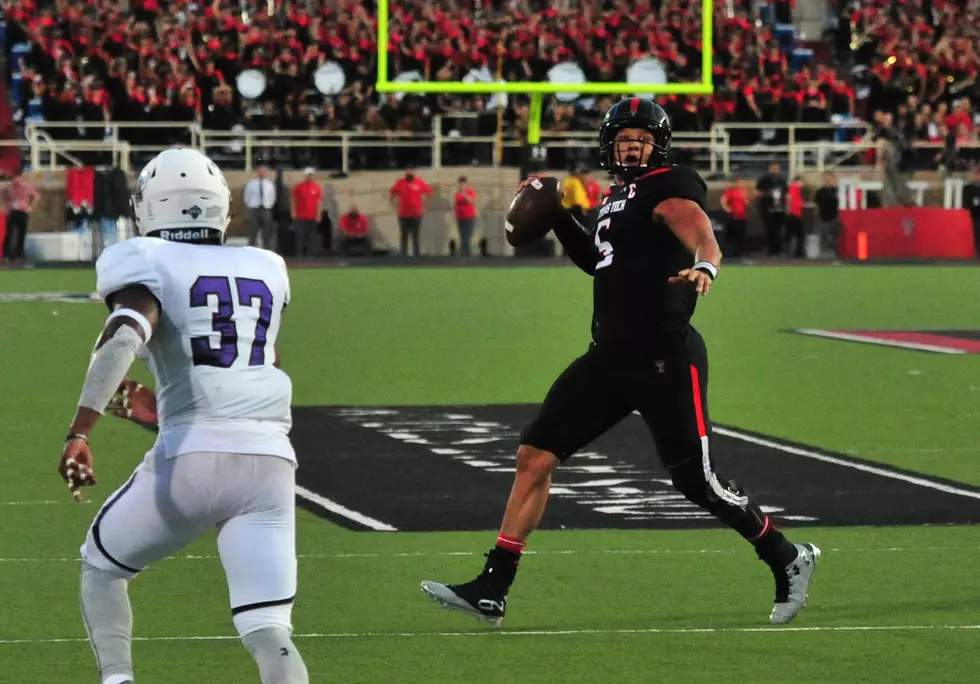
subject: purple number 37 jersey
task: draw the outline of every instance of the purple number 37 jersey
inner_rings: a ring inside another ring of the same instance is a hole
[[[265,454],[296,460],[288,436],[291,425],[291,380],[275,366],[275,344],[290,295],[288,275],[283,259],[274,253],[256,248],[198,245],[140,237],[112,245],[103,252],[96,265],[98,294],[104,299],[128,286],[145,286],[159,301],[162,313],[159,327],[142,354],[154,377],[160,431],[156,447],[170,457],[197,452]]]

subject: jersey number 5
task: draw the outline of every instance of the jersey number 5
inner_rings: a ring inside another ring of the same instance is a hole
[[[594,236],[595,245],[598,249],[604,258],[596,265],[596,270],[609,266],[613,260],[613,246],[608,241],[601,241],[600,237],[600,233],[611,225],[611,219],[607,218],[598,222]]]
[[[208,307],[210,297],[217,297],[218,309],[212,316],[212,329],[220,335],[219,347],[213,348],[210,334],[190,339],[194,366],[203,365],[224,368],[230,368],[238,357],[238,327],[234,318],[236,306],[247,307],[258,307],[258,314],[248,366],[264,366],[267,331],[271,324],[273,301],[273,296],[267,285],[261,280],[210,276],[199,276],[190,290],[190,308]],[[237,302],[232,293],[232,279],[237,293]]]

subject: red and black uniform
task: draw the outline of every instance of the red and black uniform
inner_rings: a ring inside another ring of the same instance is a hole
[[[770,565],[776,579],[776,604],[790,601],[790,566],[801,553],[772,525],[763,511],[740,487],[714,473],[709,448],[710,425],[707,411],[708,365],[705,342],[690,324],[697,297],[694,283],[674,284],[667,282],[680,271],[693,268],[713,278],[717,272],[716,264],[696,263],[690,251],[656,212],[665,200],[679,198],[705,206],[706,185],[695,171],[667,164],[672,132],[666,112],[648,99],[632,98],[615,103],[605,115],[599,134],[600,167],[615,175],[618,182],[603,199],[592,230],[586,230],[564,209],[551,227],[574,263],[594,277],[593,341],[588,350],[568,366],[551,387],[535,419],[521,434],[521,446],[550,453],[563,462],[635,411],[642,416],[652,435],[658,457],[669,471],[673,485],[683,496],[718,518],[753,544],[759,557]],[[487,558],[483,573],[471,582],[455,586],[423,581],[422,590],[443,605],[499,624],[526,540],[501,534]],[[643,138],[630,137],[639,128]]]
[[[574,361],[552,385],[535,419],[522,434],[522,443],[547,451],[564,461],[637,410],[650,428],[657,453],[679,491],[753,541],[769,526],[765,514],[737,486],[714,475],[708,448],[709,422],[707,406],[708,366],[706,346],[700,334],[689,324],[698,298],[693,286],[669,284],[668,278],[694,265],[693,256],[654,211],[662,201],[673,198],[689,199],[704,208],[706,185],[696,171],[668,165],[612,188],[600,207],[596,223],[591,232],[591,257],[586,256],[585,240],[570,238],[568,230],[555,231],[579,266],[594,276],[593,342],[587,352]]]
[[[676,197],[693,200],[703,207],[706,185],[697,173],[687,168],[671,166],[653,170],[631,182],[613,187],[601,203],[591,235],[591,260],[569,244],[565,246],[582,268],[593,275],[593,342],[588,352],[574,362],[553,385],[536,420],[527,429],[522,442],[550,452],[564,460],[608,430],[635,409],[642,413],[649,424],[662,459],[669,465],[687,461],[693,453],[700,469],[701,437],[706,436],[706,407],[701,399],[706,395],[707,359],[703,341],[689,323],[695,309],[697,295],[693,288],[669,284],[667,279],[694,264],[692,255],[662,220],[655,219],[654,210],[664,200]]]

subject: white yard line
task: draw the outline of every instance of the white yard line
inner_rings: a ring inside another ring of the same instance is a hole
[[[737,430],[715,426],[711,428],[713,433],[725,436],[790,454],[841,466],[887,478],[898,480],[918,486],[968,498],[980,499],[980,492],[935,482],[926,478],[898,472],[881,467],[877,467],[866,463],[858,463],[799,447],[786,445],[775,441],[743,433]]]
[[[678,628],[592,629],[548,630],[494,630],[430,632],[343,632],[294,634],[293,639],[409,638],[468,637],[502,638],[507,637],[552,636],[663,634],[710,634],[852,632],[948,631],[980,629],[980,625],[843,625],[838,626],[786,627]],[[187,636],[134,637],[132,641],[143,642],[206,641],[237,641],[240,637],[233,635],[213,635]],[[87,643],[87,639],[80,637],[66,638],[16,639],[0,639],[0,645],[37,644],[66,644]]]
[[[301,486],[296,486],[296,492],[299,497],[333,514],[339,515],[367,528],[378,531],[397,531],[397,528],[341,505]]]
[[[533,550],[524,552],[524,555],[676,555],[741,554],[748,550],[744,549],[602,549],[580,550]],[[386,553],[377,552],[320,554],[298,554],[299,560],[328,560],[392,558],[451,557],[475,557],[484,555],[484,551],[419,551]],[[873,547],[823,548],[826,553],[928,553],[958,551],[976,552],[980,549],[979,545],[915,547]],[[13,557],[0,559],[0,563],[76,563],[81,559],[75,557]],[[218,561],[220,557],[214,554],[195,555],[188,554],[172,556],[165,561]]]

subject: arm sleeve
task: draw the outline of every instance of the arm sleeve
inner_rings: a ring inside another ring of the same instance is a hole
[[[108,303],[111,296],[122,289],[132,286],[142,286],[148,289],[159,302],[163,300],[162,283],[143,247],[144,238],[134,238],[108,246],[96,262],[97,283],[96,288],[100,297]]]
[[[568,211],[563,209],[553,228],[555,234],[564,247],[570,259],[582,270],[592,276],[595,272],[595,267],[599,260],[599,252],[592,239],[590,234]]]

